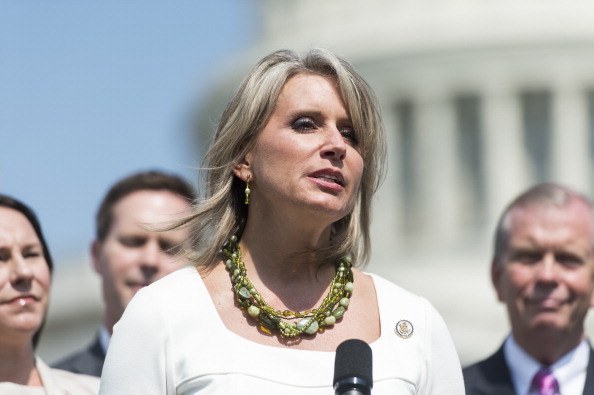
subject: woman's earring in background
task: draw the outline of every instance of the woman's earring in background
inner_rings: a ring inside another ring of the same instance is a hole
[[[248,174],[246,180],[245,197],[245,204],[248,205],[249,203],[249,196],[251,191],[249,187],[250,174]]]

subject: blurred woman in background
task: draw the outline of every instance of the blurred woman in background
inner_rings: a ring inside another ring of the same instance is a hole
[[[46,315],[48,306],[53,263],[37,217],[31,209],[22,202],[4,195],[0,195],[0,394],[49,394],[78,395],[97,394],[99,385],[97,378],[50,368],[34,353]]]

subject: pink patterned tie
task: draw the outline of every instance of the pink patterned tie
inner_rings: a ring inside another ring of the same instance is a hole
[[[537,390],[537,394],[542,395],[559,395],[559,385],[557,381],[549,368],[543,368],[536,373],[532,382],[532,389]]]

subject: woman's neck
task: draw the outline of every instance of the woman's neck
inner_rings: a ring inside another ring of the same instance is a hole
[[[0,348],[0,382],[10,382],[23,385],[32,386],[42,386],[41,379],[35,365],[35,354],[32,344],[28,344],[24,346],[12,344],[11,345],[3,344]]]
[[[320,273],[324,266],[335,267],[332,265],[320,264],[315,258],[315,252],[329,245],[330,237],[330,227],[316,230],[311,228],[306,230],[291,228],[283,224],[261,226],[254,230],[249,221],[240,239],[240,246],[246,267],[268,274],[277,281],[294,280],[318,281]]]
[[[328,246],[330,235],[330,229],[313,235],[280,226],[261,226],[256,230],[247,225],[238,244],[241,251],[241,258],[247,270],[247,276],[267,302],[279,309],[288,309],[296,311],[303,311],[317,306],[328,292],[329,286],[336,273],[334,262],[320,263],[312,259],[316,250]]]

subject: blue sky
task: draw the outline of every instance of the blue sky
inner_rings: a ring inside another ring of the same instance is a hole
[[[99,201],[113,182],[134,171],[158,168],[183,175],[195,184],[198,149],[190,136],[190,120],[194,108],[206,99],[208,83],[224,60],[247,47],[256,35],[257,10],[253,0],[174,1],[133,1],[129,0],[83,1],[76,0],[32,1],[0,0],[0,192],[17,197],[33,207],[39,216],[55,260],[60,263],[86,253],[93,234],[93,220]]]

